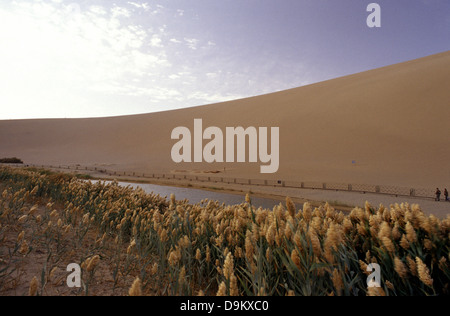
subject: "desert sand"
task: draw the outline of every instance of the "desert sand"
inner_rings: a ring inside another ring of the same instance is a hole
[[[388,185],[425,188],[450,187],[450,103],[450,51],[444,53],[290,90],[234,101],[179,110],[131,116],[84,119],[18,120],[0,121],[0,157],[18,157],[28,164],[97,166],[120,171],[196,173],[216,170],[228,177],[279,179],[295,181],[310,181]],[[171,150],[176,141],[170,139],[172,130],[179,126],[186,126],[192,130],[195,118],[202,119],[205,126],[217,126],[223,130],[227,127],[280,127],[280,168],[276,174],[260,174],[260,163],[223,163],[218,164],[198,163],[187,163],[175,164],[171,158]]]

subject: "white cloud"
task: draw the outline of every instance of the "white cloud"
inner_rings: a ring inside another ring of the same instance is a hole
[[[131,12],[128,9],[121,7],[116,6],[111,9],[112,16],[113,18],[120,17],[124,17],[128,18],[131,16]]]
[[[241,62],[227,49],[219,46],[214,39],[205,34],[190,32],[185,27],[177,28],[170,22],[177,13],[181,22],[187,15],[179,10],[139,1],[118,1],[119,5],[67,5],[65,1],[21,0],[7,5],[0,3],[0,112],[0,118],[39,117],[71,117],[119,115],[221,102],[238,98],[275,91],[286,79],[275,76],[264,75],[279,67],[261,59]],[[284,65],[285,73],[290,73],[293,67]]]
[[[108,10],[100,6],[90,6],[76,16],[62,4],[53,2],[34,1],[15,3],[12,10],[0,9],[0,86],[7,88],[5,93],[0,94],[0,104],[9,104],[8,109],[4,106],[0,111],[0,118],[12,117],[14,108],[27,107],[30,112],[39,113],[39,105],[42,109],[59,108],[65,103],[67,109],[78,108],[77,104],[87,102],[83,94],[96,93],[115,95],[148,95],[152,92],[164,96],[173,95],[173,91],[168,92],[163,89],[150,91],[145,88],[149,85],[145,78],[162,73],[171,65],[162,46],[162,40],[158,34],[151,34],[142,26],[131,23],[120,22],[118,18],[130,18],[131,12],[125,8],[116,6]],[[151,43],[152,50],[145,49],[145,42]],[[75,115],[76,111],[68,110],[68,115]]]
[[[150,42],[150,46],[155,47],[163,47],[161,43],[162,43],[162,40],[159,35],[155,34],[154,34],[151,39]]]
[[[194,38],[184,38],[184,40],[187,44],[187,45],[190,49],[195,50],[197,49],[197,46],[199,42],[199,40]]]
[[[147,12],[147,10],[148,12],[151,8],[149,4],[144,2],[145,3],[130,2],[126,2],[130,5],[136,8],[141,9],[142,9]]]

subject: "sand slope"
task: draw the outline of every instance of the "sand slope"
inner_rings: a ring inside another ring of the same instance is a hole
[[[0,121],[0,157],[18,156],[27,163],[101,165],[110,169],[149,172],[183,170],[188,172],[226,169],[225,176],[312,181],[381,184],[418,187],[450,186],[450,51],[424,58],[316,84],[262,96],[224,103],[174,111],[134,116],[93,119],[37,120]],[[263,176],[259,172],[259,164],[176,164],[171,161],[170,151],[175,141],[171,141],[171,132],[175,127],[184,126],[193,129],[193,118],[202,118],[204,126],[218,126],[224,130],[228,126],[280,127],[280,168],[277,174]]]

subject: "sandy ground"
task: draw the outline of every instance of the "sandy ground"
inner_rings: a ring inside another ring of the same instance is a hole
[[[211,105],[180,110],[142,115],[108,118],[0,121],[0,157],[20,157],[25,163],[52,165],[65,164],[102,167],[113,170],[137,171],[142,173],[159,172],[188,174],[215,171],[226,177],[346,183],[359,183],[423,188],[450,187],[450,123],[450,108],[448,103],[450,99],[450,51],[420,59],[307,86],[257,97]],[[235,163],[227,164],[189,163],[175,164],[171,159],[171,148],[177,142],[170,139],[173,128],[184,126],[192,129],[196,118],[202,118],[204,127],[217,126],[223,130],[227,127],[280,127],[280,170],[275,174],[260,175],[260,163]]]

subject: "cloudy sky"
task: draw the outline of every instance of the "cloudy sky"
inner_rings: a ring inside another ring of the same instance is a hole
[[[380,0],[382,28],[368,29],[366,7],[373,1],[355,0],[136,0],[94,0],[90,1],[50,0],[1,0],[0,5],[0,119],[93,117],[145,113],[213,103],[268,93],[296,87],[450,50],[450,0]]]

